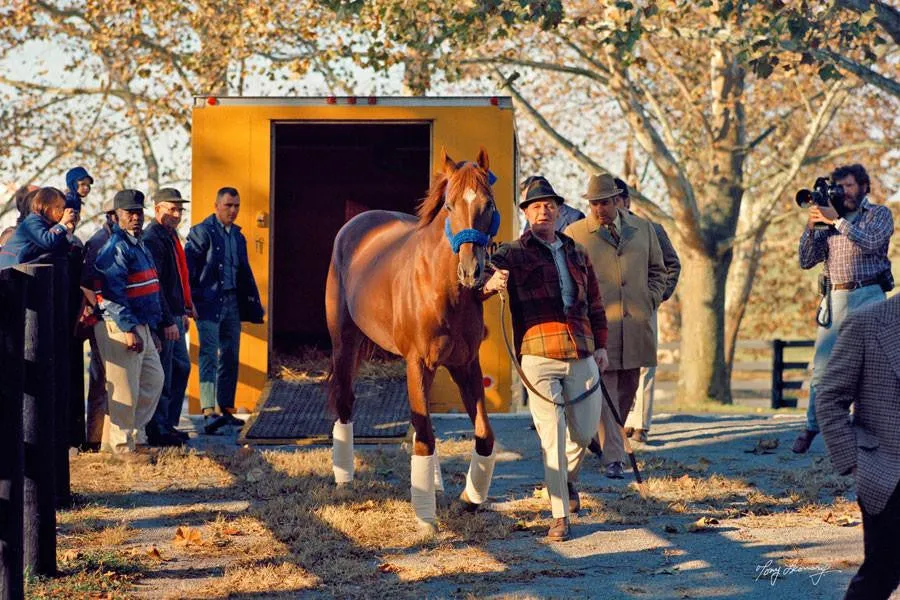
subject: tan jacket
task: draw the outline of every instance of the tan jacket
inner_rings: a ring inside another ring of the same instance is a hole
[[[618,248],[609,233],[592,214],[568,227],[564,232],[584,247],[596,271],[608,323],[607,347],[611,369],[629,369],[657,365],[656,338],[651,327],[651,317],[661,302],[668,278],[660,245],[652,224],[648,221],[620,210],[621,228]]]

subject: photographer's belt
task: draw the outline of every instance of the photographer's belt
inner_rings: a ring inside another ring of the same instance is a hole
[[[853,290],[873,285],[879,285],[879,281],[877,278],[873,278],[857,282],[837,283],[832,283],[831,286],[833,290]]]

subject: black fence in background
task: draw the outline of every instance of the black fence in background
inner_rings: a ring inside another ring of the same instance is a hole
[[[70,362],[73,347],[68,264],[65,258],[47,263],[22,265],[0,270],[0,600],[18,600],[24,597],[24,572],[39,576],[50,576],[56,573],[56,509],[71,504],[69,470],[70,418],[72,394],[84,393],[74,388]]]
[[[771,405],[773,409],[785,407],[796,407],[798,402],[796,397],[788,398],[784,396],[784,390],[798,390],[802,388],[803,381],[785,381],[783,373],[787,370],[801,370],[805,371],[808,367],[809,363],[805,361],[793,362],[784,361],[784,352],[785,348],[814,347],[814,340],[798,340],[790,341],[775,339],[772,343],[773,358],[772,369],[772,388]]]

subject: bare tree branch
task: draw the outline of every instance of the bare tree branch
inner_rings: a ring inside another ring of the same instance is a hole
[[[518,91],[498,69],[494,69],[493,73],[498,82],[511,93],[515,101],[548,137],[582,166],[586,171],[612,173],[611,170],[598,163],[582,152],[575,143],[561,135]],[[672,217],[663,211],[654,201],[637,191],[632,197],[635,206],[652,219],[670,227],[674,225]]]

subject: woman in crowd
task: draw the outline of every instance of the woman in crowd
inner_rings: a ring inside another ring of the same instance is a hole
[[[66,235],[74,231],[78,216],[75,210],[65,208],[65,195],[59,190],[52,187],[45,187],[34,192],[30,200],[31,213],[17,226],[13,235],[0,251],[0,268],[31,261],[40,256],[49,253],[63,257],[67,252],[71,243]]]

